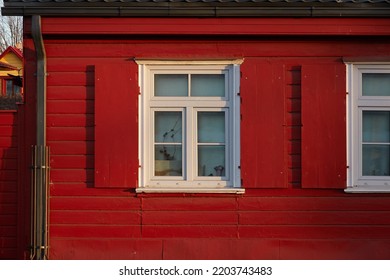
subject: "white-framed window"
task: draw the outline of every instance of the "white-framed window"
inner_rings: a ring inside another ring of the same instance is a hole
[[[139,147],[140,167],[138,192],[224,192],[242,193],[240,182],[240,119],[239,74],[240,60],[228,61],[136,61],[139,65],[140,98],[139,107],[140,124],[139,131]]]
[[[348,123],[348,187],[345,192],[368,192],[373,193],[390,192],[390,64],[348,64]]]

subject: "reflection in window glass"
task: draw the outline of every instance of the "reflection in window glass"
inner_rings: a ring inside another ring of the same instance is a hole
[[[182,145],[155,145],[155,176],[182,176]]]
[[[217,97],[221,97],[225,96],[225,76],[222,74],[192,74],[191,77],[191,96],[200,96]]]
[[[207,142],[212,143],[225,143],[225,112],[198,112],[198,142],[207,143]]]
[[[390,73],[363,73],[362,76],[362,95],[365,96],[390,96]]]
[[[225,145],[211,146],[202,146],[204,145],[198,147],[198,176],[225,176],[225,172],[226,172],[225,168],[226,164],[225,159]]]
[[[390,158],[390,111],[363,111],[363,136],[362,159],[363,176],[389,176],[390,174],[389,170],[390,166],[389,164]]]
[[[6,96],[10,96],[9,97],[13,96],[13,81],[11,80],[7,80],[5,81],[6,83]]]
[[[390,163],[389,165],[390,145],[367,144],[363,144],[363,176],[390,176]]]
[[[182,176],[182,112],[157,111],[159,112],[155,112],[155,127],[154,131],[155,151],[154,150],[155,158],[155,176]]]
[[[198,176],[225,176],[226,172],[225,168],[226,164],[225,160],[225,145],[226,141],[225,128],[225,112],[198,112]]]
[[[154,77],[155,96],[188,96],[188,75],[182,74],[156,74]]]

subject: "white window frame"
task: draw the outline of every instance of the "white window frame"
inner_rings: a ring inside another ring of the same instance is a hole
[[[390,111],[390,97],[384,96],[362,96],[362,73],[390,73],[390,63],[347,63],[347,89],[348,93],[347,100],[347,141],[348,153],[347,157],[348,165],[347,187],[344,192],[353,193],[390,193],[390,176],[362,176],[362,112],[366,110],[371,111]]]
[[[141,193],[145,192],[162,193],[166,192],[185,193],[241,193],[245,191],[241,187],[240,158],[240,100],[239,91],[240,69],[241,60],[205,61],[171,61],[137,60],[139,67],[139,84],[140,88],[139,107],[139,185],[136,191]],[[196,173],[196,138],[193,132],[196,127],[196,114],[200,111],[226,111],[225,130],[226,136],[226,171],[227,177],[198,177]],[[184,127],[190,126],[194,129],[183,129],[183,154],[183,177],[165,176],[154,176],[154,162],[153,131],[154,127],[153,120],[153,111],[185,111],[183,122]],[[228,94],[224,97],[153,97],[154,74],[170,74],[225,74],[227,78],[225,82],[225,89]]]

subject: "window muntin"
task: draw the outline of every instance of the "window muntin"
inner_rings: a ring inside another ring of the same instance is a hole
[[[346,191],[357,192],[390,192],[390,87],[390,65],[349,65],[349,113],[349,180],[348,185],[351,187]]]
[[[236,188],[240,186],[239,171],[239,98],[238,94],[239,65],[218,63],[190,63],[170,65],[156,63],[140,63],[141,83],[140,112],[141,116],[140,129],[140,186],[143,190],[148,189],[192,191],[200,191],[216,189]]]

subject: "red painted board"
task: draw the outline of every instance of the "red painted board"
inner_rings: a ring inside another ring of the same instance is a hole
[[[328,64],[306,65],[302,65],[302,188],[346,188],[346,102],[346,68],[342,61]]]
[[[95,187],[136,187],[137,183],[138,169],[138,97],[137,66],[134,61],[115,64],[101,64],[95,66]]]
[[[137,260],[150,259],[154,260],[163,258],[163,249],[162,240],[154,239],[126,238],[128,239],[108,238],[98,238],[94,239],[88,238],[56,238],[54,237],[50,239],[50,259],[54,260],[59,259],[72,260],[70,259],[81,260],[129,260],[133,259]]]
[[[79,35],[86,34],[147,34],[152,35],[171,34],[180,35],[184,34],[191,35],[201,35],[205,34],[212,35],[276,35],[342,35],[346,36],[353,35],[390,35],[388,19],[337,18],[235,18],[172,18],[168,19],[164,18],[115,17],[109,18],[82,18],[72,17],[66,18],[44,17],[42,21],[43,34],[75,34]]]
[[[241,96],[242,100],[241,109],[241,168],[243,184],[244,188],[283,188],[287,186],[286,181],[285,158],[284,110],[284,66],[280,61],[276,61],[261,59],[248,58],[243,63],[241,69],[242,73],[241,82]]]

